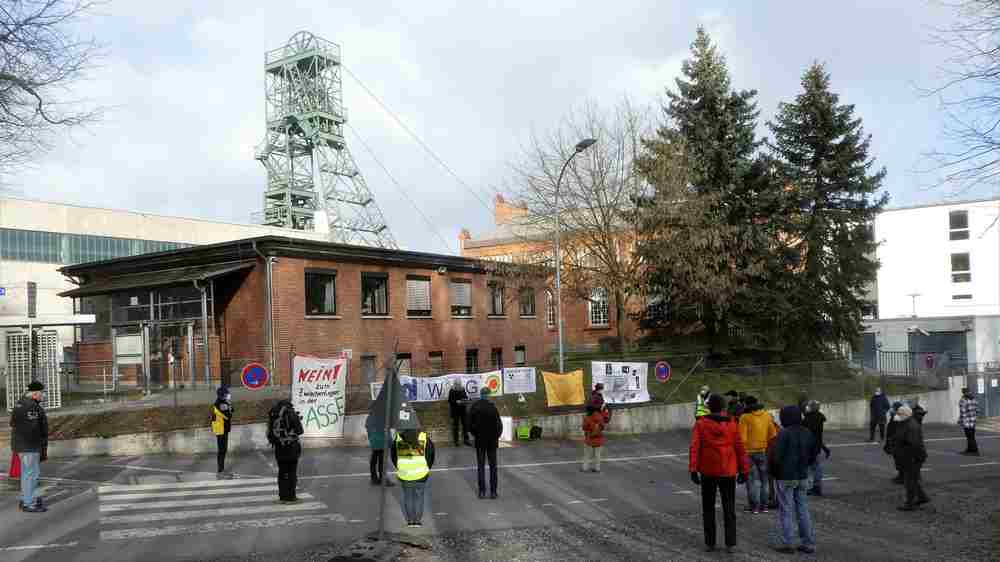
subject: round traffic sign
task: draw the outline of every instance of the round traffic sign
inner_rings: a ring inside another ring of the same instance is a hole
[[[658,381],[662,383],[667,382],[670,378],[672,373],[672,369],[668,363],[664,361],[658,361],[655,366],[655,375]]]
[[[252,390],[256,390],[265,386],[269,379],[269,373],[265,366],[258,363],[249,363],[242,369],[241,379],[244,386]]]

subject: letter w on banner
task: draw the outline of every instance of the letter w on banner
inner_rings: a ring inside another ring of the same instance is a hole
[[[348,377],[350,361],[344,353],[334,357],[322,358],[296,354],[293,365],[292,404],[302,417],[304,437],[343,438],[346,401],[346,381]]]

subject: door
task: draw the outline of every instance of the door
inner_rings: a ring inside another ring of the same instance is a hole
[[[931,332],[927,335],[912,332],[908,336],[908,344],[912,357],[914,371],[945,368],[954,369],[965,369],[968,365],[966,342],[966,331],[943,331],[941,332]]]
[[[863,334],[862,349],[862,366],[869,369],[877,369],[877,353],[876,334],[872,332]]]

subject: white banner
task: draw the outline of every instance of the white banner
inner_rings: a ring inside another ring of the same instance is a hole
[[[536,393],[536,369],[533,367],[515,367],[513,368],[505,368],[502,370],[503,376],[503,389],[505,394],[515,394]]]
[[[504,394],[503,383],[500,371],[492,371],[487,373],[477,374],[452,374],[433,377],[416,377],[404,375],[399,376],[404,401],[422,402],[446,400],[454,380],[459,380],[471,400],[478,399],[480,388],[486,386],[491,388],[493,397]]]
[[[648,363],[595,362],[592,365],[592,386],[602,382],[604,385],[603,395],[606,403],[613,404],[642,403],[650,401],[648,390]]]
[[[314,437],[337,438],[343,437],[346,400],[345,388],[349,370],[349,361],[346,355],[332,358],[323,358],[295,355],[293,366],[292,401],[294,407],[302,417],[305,437]]]

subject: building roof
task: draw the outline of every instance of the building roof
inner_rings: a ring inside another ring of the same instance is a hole
[[[224,275],[245,269],[251,268],[256,265],[256,259],[225,264],[181,267],[175,269],[150,271],[118,276],[86,284],[76,289],[60,293],[59,296],[72,298],[108,294],[124,290],[139,288],[160,287],[185,283],[202,282]]]
[[[945,206],[958,206],[979,203],[996,202],[1000,201],[1000,197],[991,197],[993,198],[971,199],[963,200],[943,201],[921,204],[887,208],[882,211],[885,212],[889,212],[909,210],[925,208]]]
[[[240,264],[255,264],[262,256],[289,257],[423,269],[444,269],[454,272],[484,273],[485,264],[479,260],[454,256],[315,241],[276,236],[265,236],[234,241],[61,267],[59,271],[67,277],[79,279],[81,287],[63,294],[67,296],[77,296],[91,291],[89,287],[113,283],[109,278],[122,279],[121,283],[134,287],[140,279],[162,286],[156,278],[170,273],[171,284],[188,282],[194,279],[207,278],[229,272],[218,273],[225,267],[248,267]]]

